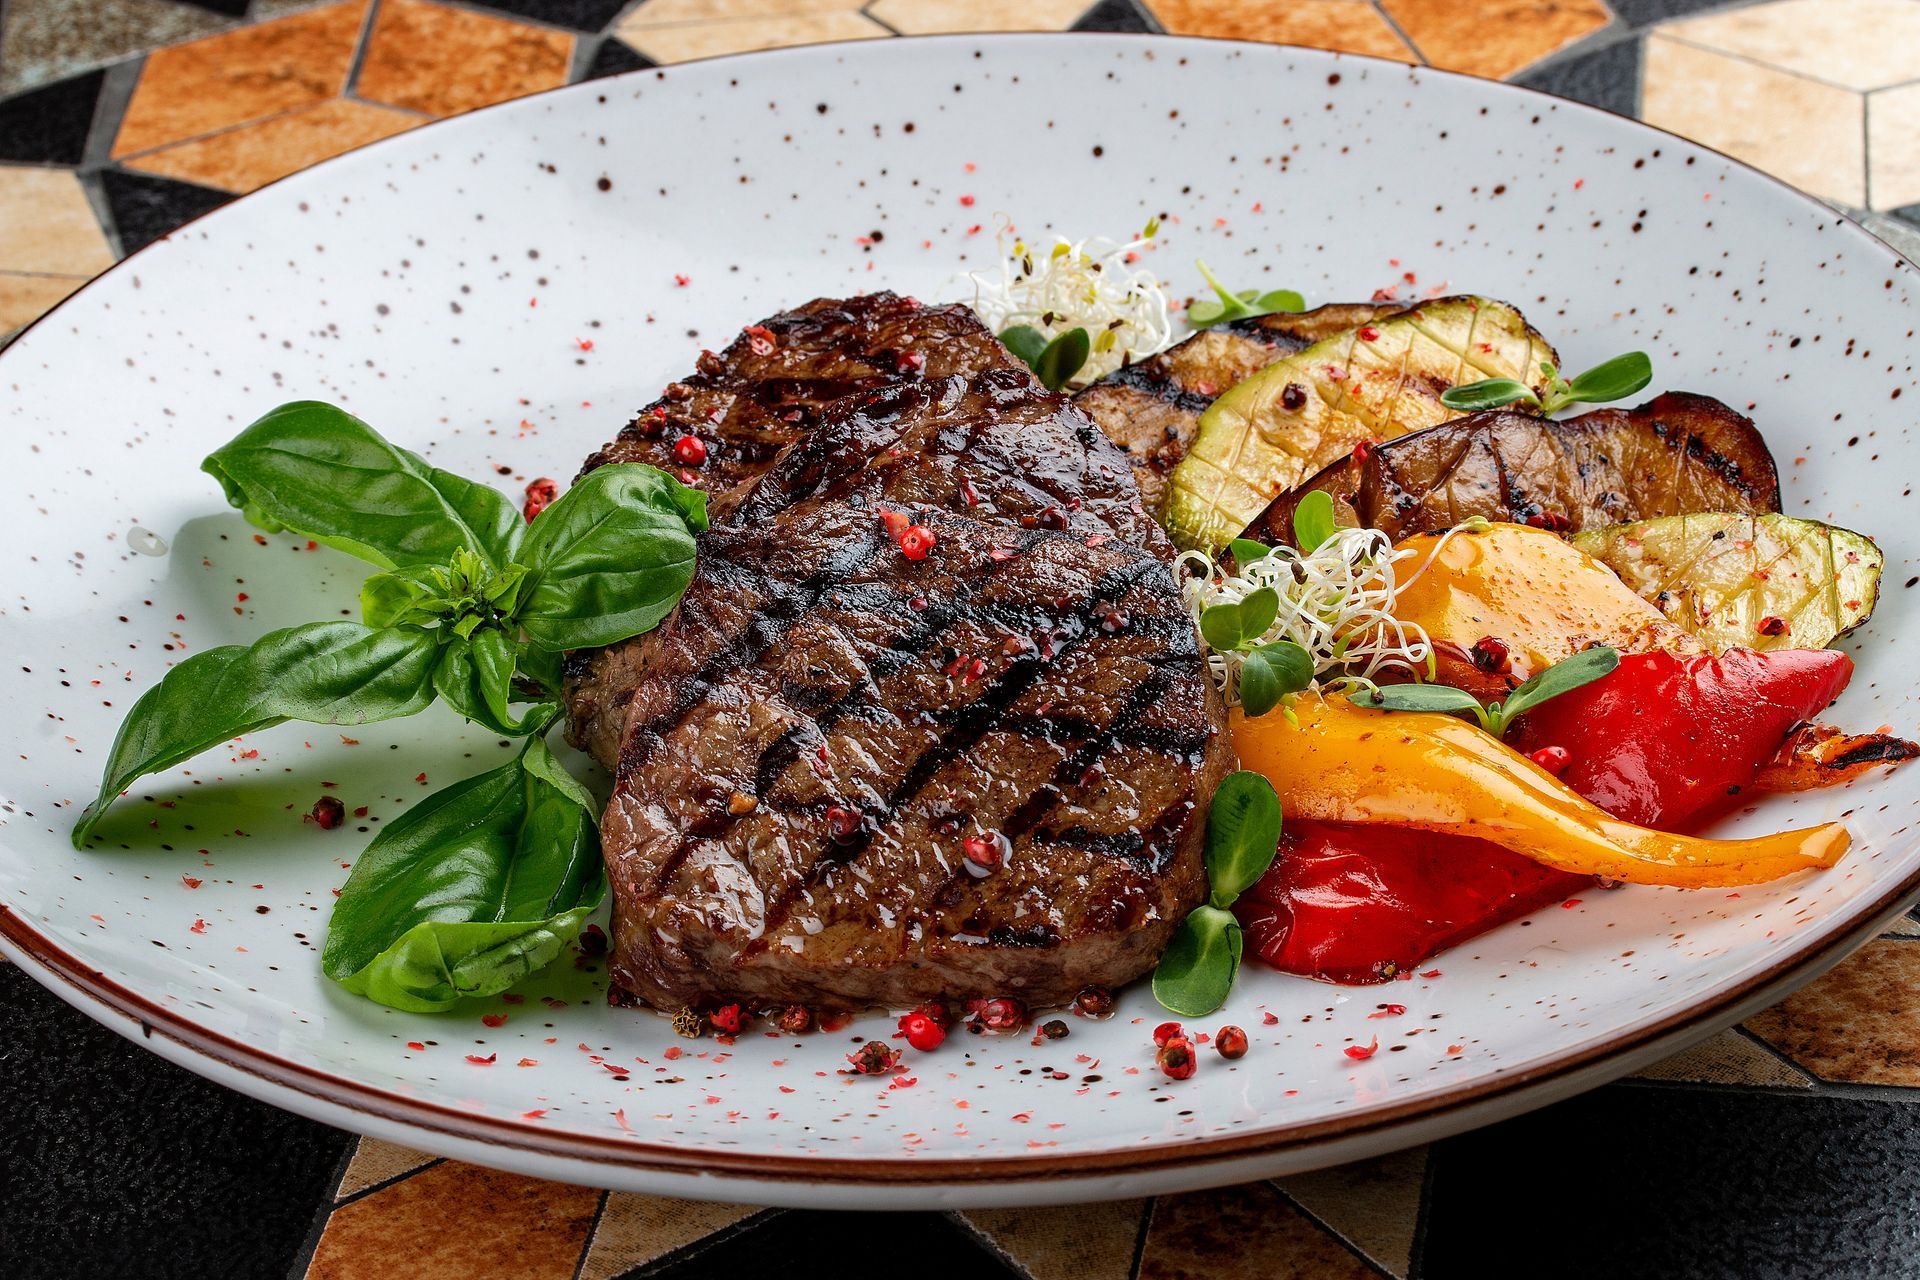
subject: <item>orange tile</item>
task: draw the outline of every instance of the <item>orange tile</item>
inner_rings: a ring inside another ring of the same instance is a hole
[[[356,86],[358,97],[436,115],[451,115],[565,84],[573,52],[573,37],[563,33],[418,0],[385,0],[377,14]]]
[[[1256,1184],[1164,1197],[1156,1200],[1137,1274],[1140,1280],[1377,1280],[1380,1274],[1265,1184]]]
[[[1746,1023],[1748,1029],[1816,1075],[1831,1081],[1920,1087],[1920,942],[1882,939],[1870,943],[1826,975]]]
[[[1522,69],[1574,41],[1608,25],[1612,16],[1601,0],[1382,0],[1382,7],[1430,64],[1489,78],[1502,78]]]
[[[975,1231],[991,1242],[995,1250],[1013,1260],[1031,1280],[1131,1280],[1142,1215],[1148,1211],[1151,1201],[1135,1200],[1048,1207],[1019,1207],[962,1211],[960,1216]]]
[[[30,323],[87,281],[85,277],[39,276],[0,271],[0,333],[8,333]]]
[[[1298,45],[1412,61],[1418,59],[1374,8],[1363,0],[1294,0],[1285,4],[1248,4],[1241,0],[1148,0],[1151,8],[1170,32]]]
[[[276,179],[375,140],[397,134],[425,122],[420,115],[338,99],[151,152],[128,161],[125,167],[239,193],[246,193]]]
[[[366,0],[350,1],[157,51],[147,59],[112,150],[116,157],[195,137],[271,114],[328,100],[342,92],[364,20]]]
[[[332,1212],[306,1272],[306,1280],[384,1280],[397,1275],[433,1280],[485,1275],[490,1280],[571,1280],[602,1193],[594,1189],[551,1183],[450,1161],[433,1166]]]

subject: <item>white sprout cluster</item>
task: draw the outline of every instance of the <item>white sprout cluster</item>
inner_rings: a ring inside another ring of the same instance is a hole
[[[1003,216],[997,240],[1002,259],[993,269],[966,273],[975,293],[969,307],[997,334],[1017,325],[1029,325],[1049,340],[1076,327],[1087,330],[1091,348],[1089,358],[1067,385],[1072,388],[1082,387],[1124,366],[1165,350],[1174,340],[1167,288],[1152,272],[1138,265],[1159,227],[1151,220],[1137,238],[1121,244],[1100,236],[1072,242],[1058,236],[1048,249],[1030,245],[1013,234],[1011,224]]]
[[[1175,560],[1174,573],[1186,606],[1195,619],[1209,606],[1237,602],[1263,588],[1272,588],[1279,597],[1278,615],[1258,643],[1290,640],[1300,645],[1312,659],[1320,692],[1353,692],[1373,688],[1377,675],[1396,670],[1430,678],[1434,649],[1425,629],[1394,616],[1397,595],[1426,569],[1445,542],[1444,537],[1415,572],[1403,582],[1396,580],[1396,566],[1419,553],[1410,549],[1396,552],[1387,536],[1379,530],[1345,528],[1308,554],[1283,545],[1228,572],[1201,551],[1186,551]],[[1208,652],[1211,674],[1230,704],[1237,705],[1242,652]]]

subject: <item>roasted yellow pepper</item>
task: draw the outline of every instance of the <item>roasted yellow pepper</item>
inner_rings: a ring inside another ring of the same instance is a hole
[[[1712,840],[1666,833],[1617,820],[1564,785],[1545,770],[1468,721],[1444,714],[1376,711],[1355,706],[1343,697],[1300,696],[1292,723],[1279,713],[1249,720],[1236,709],[1229,724],[1243,767],[1265,774],[1277,789],[1287,818],[1380,823],[1481,837],[1556,869],[1637,883],[1689,887],[1736,885],[1772,880],[1804,869],[1830,867],[1847,851],[1850,836],[1840,823],[1743,840]]]

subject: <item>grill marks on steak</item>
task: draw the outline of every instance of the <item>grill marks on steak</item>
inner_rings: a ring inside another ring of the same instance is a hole
[[[823,499],[768,523],[714,529],[683,607],[653,637],[653,660],[633,699],[618,788],[604,824],[616,905],[613,971],[618,988],[663,1008],[719,998],[904,1004],[942,994],[1007,994],[1038,1003],[1063,1003],[1087,983],[1124,983],[1149,968],[1181,915],[1204,894],[1199,814],[1226,764],[1217,704],[1190,622],[1160,558],[1120,541],[929,514],[941,552],[917,563],[902,557],[865,507]],[[978,878],[965,867],[968,836],[1006,850],[1004,865]]]

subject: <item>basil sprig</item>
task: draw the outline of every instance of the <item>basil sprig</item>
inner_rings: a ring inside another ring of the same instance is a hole
[[[1513,721],[1548,700],[1602,678],[1616,669],[1620,661],[1617,649],[1598,644],[1551,665],[1514,689],[1503,702],[1483,704],[1473,694],[1455,687],[1437,684],[1404,684],[1381,686],[1356,698],[1360,705],[1393,711],[1469,714],[1491,735],[1503,738]]]
[[[1189,913],[1161,956],[1152,981],[1155,999],[1170,1011],[1183,1016],[1204,1016],[1224,1004],[1234,984],[1243,949],[1241,928],[1229,909],[1235,900],[1265,874],[1276,855],[1281,828],[1281,806],[1275,790],[1264,776],[1243,770],[1226,776],[1214,795],[1209,812],[1206,839],[1206,860],[1210,889],[1208,901]]]
[[[1001,341],[1026,364],[1049,391],[1060,391],[1085,364],[1091,352],[1092,343],[1085,327],[1077,327],[1058,334],[1050,342],[1041,331],[1027,324],[1010,327],[999,335]]]
[[[1637,393],[1651,383],[1653,366],[1644,352],[1629,352],[1597,365],[1568,381],[1552,363],[1543,361],[1540,367],[1547,388],[1540,396],[1527,386],[1512,379],[1496,378],[1449,388],[1440,395],[1443,405],[1467,412],[1496,408],[1524,401],[1546,417],[1574,403],[1600,404],[1615,401]]]
[[[1188,323],[1196,329],[1276,313],[1298,313],[1306,310],[1303,295],[1291,290],[1271,290],[1263,293],[1257,290],[1231,291],[1215,276],[1203,261],[1196,259],[1196,265],[1202,276],[1218,297],[1218,301],[1199,300],[1188,305],[1187,314]]]

